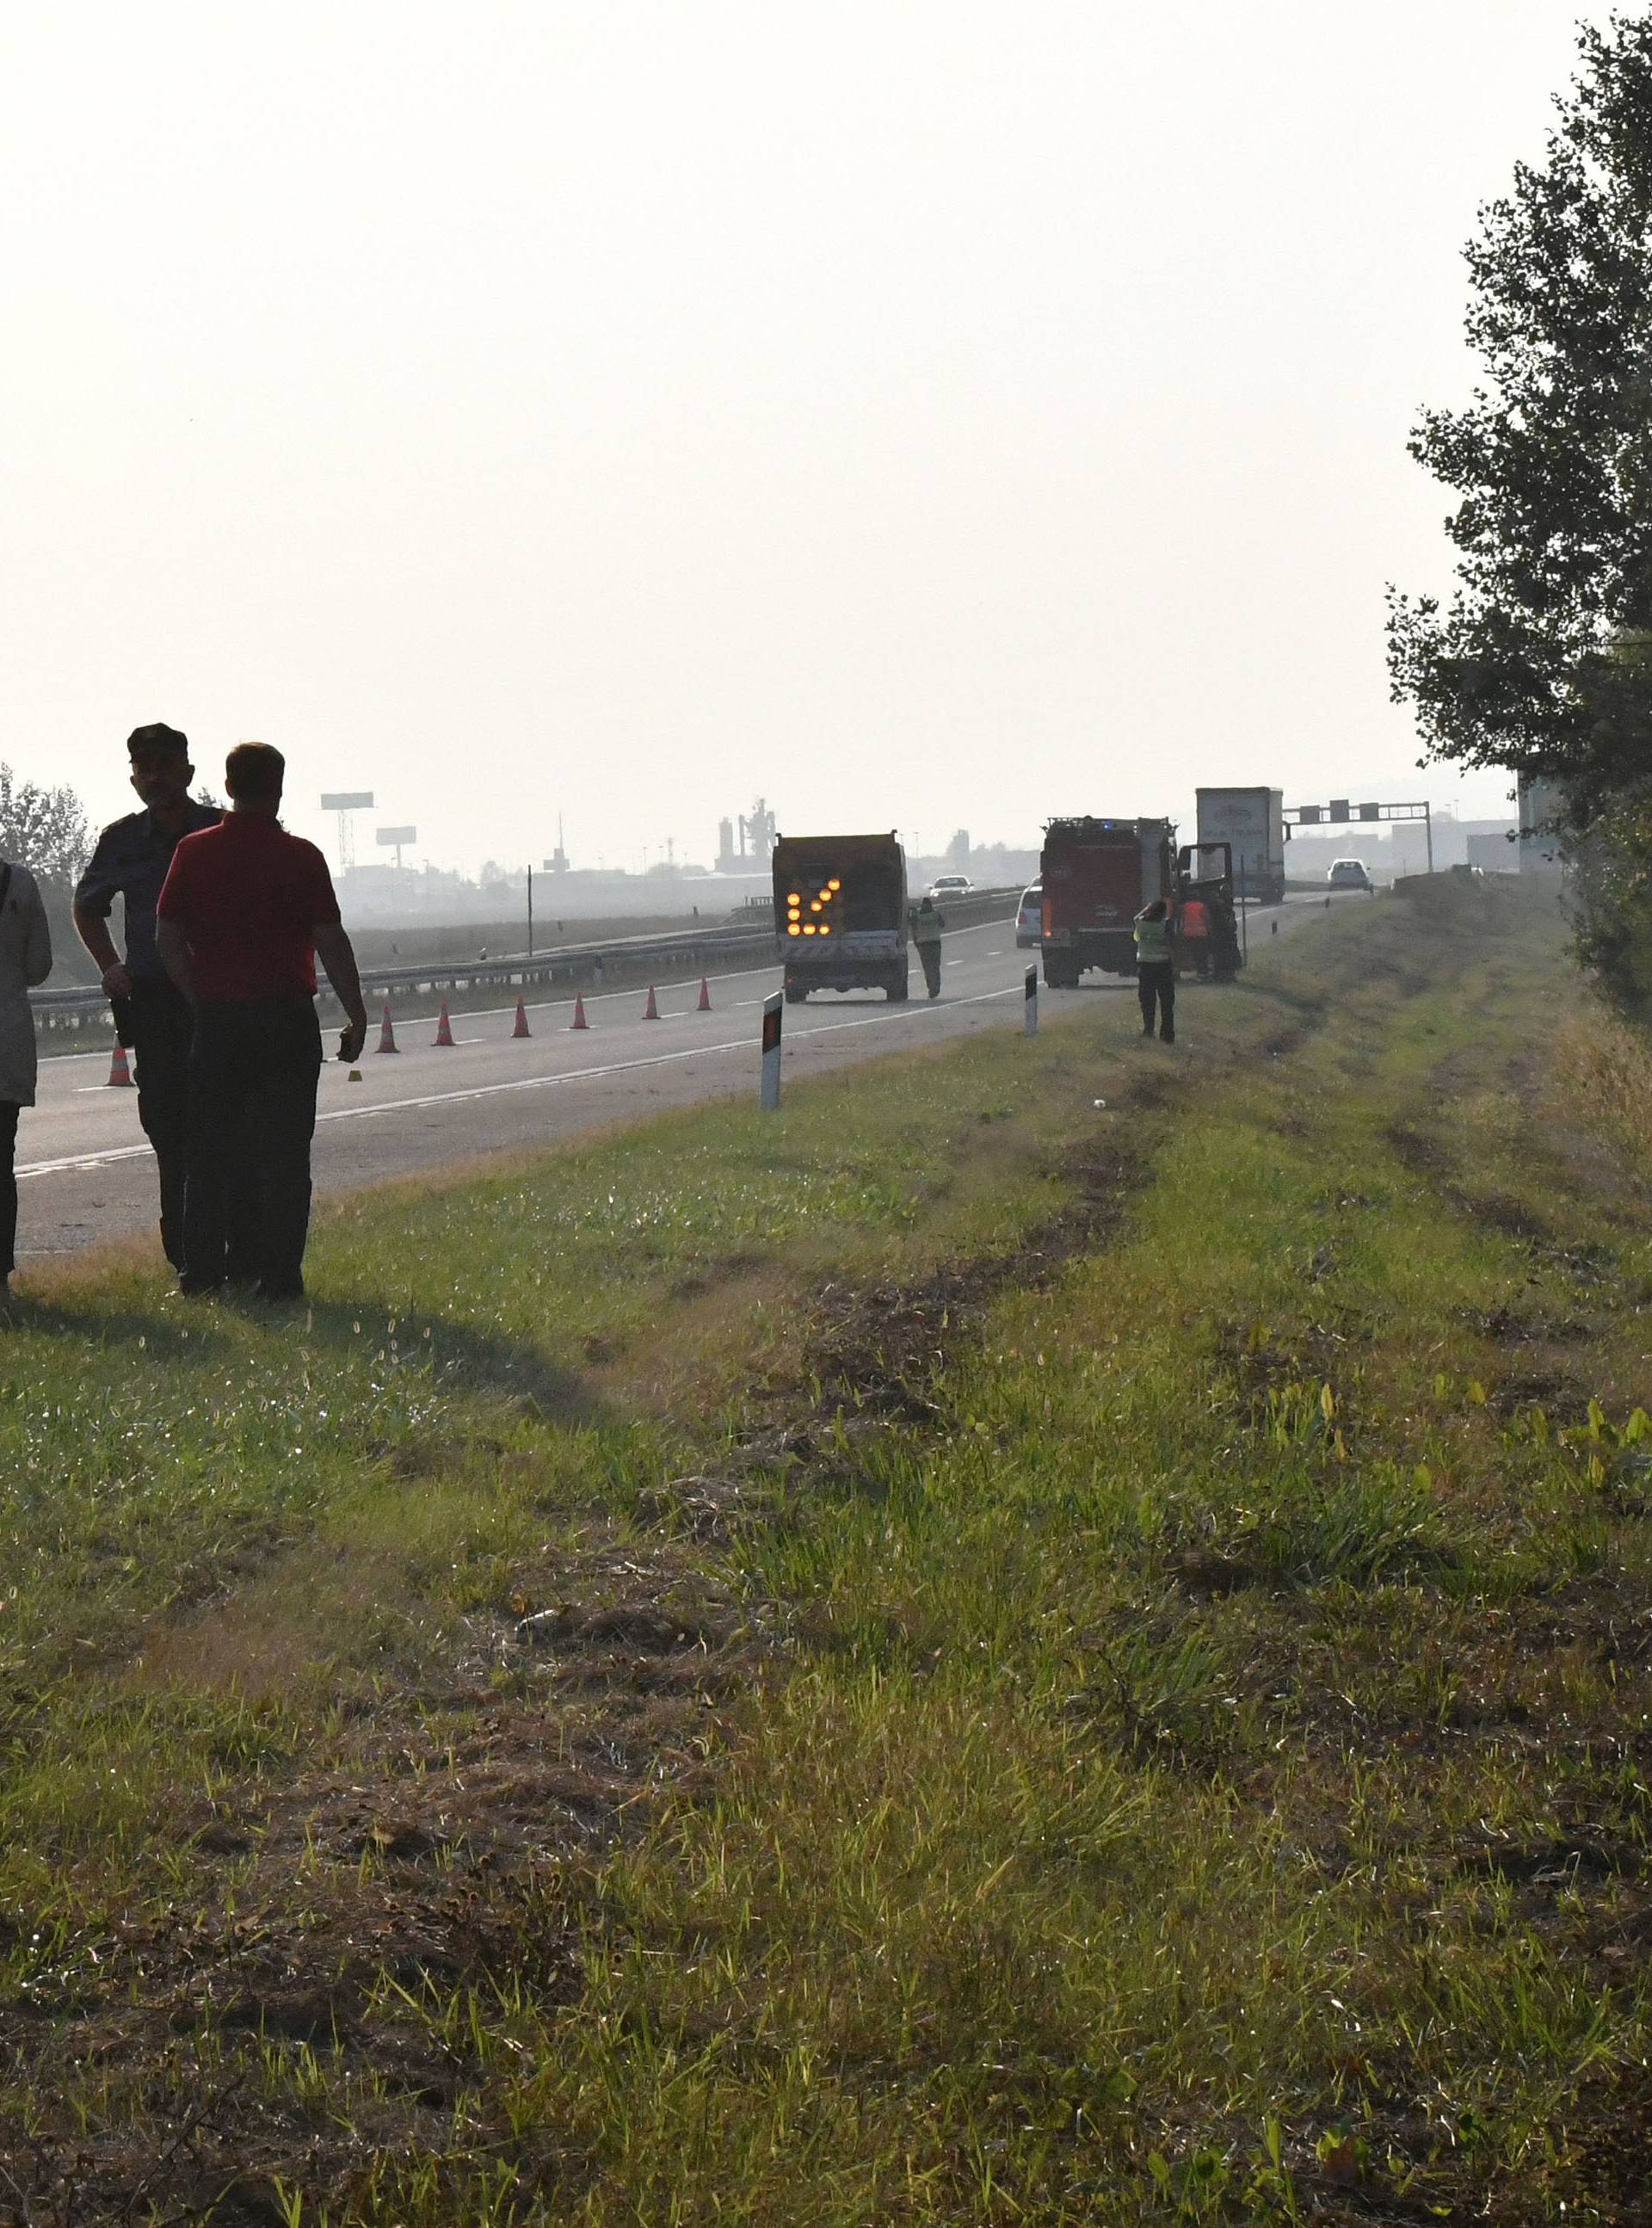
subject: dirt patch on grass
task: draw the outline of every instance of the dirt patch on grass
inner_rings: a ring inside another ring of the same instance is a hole
[[[9,2074],[0,2115],[0,2219],[60,2225],[145,2218],[277,2221],[276,2182],[337,2199],[389,2150],[413,2142],[441,2155],[452,2149],[454,2101],[479,2077],[473,2035],[428,2016],[432,2007],[526,1988],[544,2005],[577,1995],[591,1865],[665,1789],[693,1790],[731,1691],[749,1692],[772,1647],[772,1626],[668,1541],[592,1537],[578,1553],[523,1569],[505,1599],[463,1620],[439,1679],[353,1715],[325,1767],[201,1800],[174,1820],[164,1841],[187,1885],[171,1908],[136,1914],[99,1937],[59,1942],[20,1913],[7,1915],[10,1942],[53,1939],[37,1972],[0,2006],[0,2060]],[[362,2099],[349,2127],[296,2106],[293,2074],[308,2051]],[[69,2119],[61,2100],[93,2083],[102,2103],[93,2126]]]

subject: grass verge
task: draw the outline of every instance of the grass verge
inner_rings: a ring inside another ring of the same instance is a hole
[[[797,1092],[779,1124],[737,1110],[678,1117],[451,1188],[405,1187],[348,1205],[321,1233],[311,1311],[283,1325],[167,1303],[138,1258],[64,1275],[9,1347],[0,1962],[0,2199],[30,2220],[863,2222],[1637,2219],[1652,2090],[1646,2071],[1647,1361],[1652,1227],[1637,1174],[1549,1077],[1545,1021],[1564,985],[1559,929],[1514,891],[1470,892],[1437,919],[1385,902],[1265,956],[1237,993],[1190,997],[1175,1053],[1130,1040],[1127,1014],[898,1060]]]

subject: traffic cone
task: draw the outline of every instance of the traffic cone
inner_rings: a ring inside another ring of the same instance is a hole
[[[395,1041],[389,1002],[383,1002],[380,1040],[377,1047],[377,1052],[381,1054],[399,1053],[399,1048]]]
[[[519,996],[516,1004],[515,1022],[512,1034],[514,1039],[522,1039],[529,1037],[531,1034],[527,1019],[524,997]]]
[[[576,992],[573,1017],[570,1026],[574,1030],[586,1030],[589,1026],[586,1018],[581,994]]]
[[[110,1074],[107,1079],[109,1086],[128,1088],[134,1087],[129,1067],[126,1049],[118,1040],[113,1048]]]
[[[436,1047],[452,1047],[454,1044],[446,1003],[444,1000],[440,1006],[438,1031],[433,1042]]]
[[[709,994],[708,979],[702,976],[700,989],[697,1011],[707,1012],[712,1010],[712,1004]]]
[[[648,990],[646,1004],[643,1018],[651,1020],[660,1019],[654,987],[650,984]]]

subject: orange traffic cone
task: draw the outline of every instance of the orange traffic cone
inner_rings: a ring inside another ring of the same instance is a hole
[[[512,1034],[514,1039],[528,1038],[531,1034],[527,1018],[524,998],[519,995],[516,1005],[515,1022]]]
[[[697,1010],[705,1012],[712,1010],[712,1003],[709,994],[708,979],[702,976],[700,989]]]
[[[436,1047],[452,1047],[454,1044],[446,1003],[444,1000],[440,1006],[438,1031],[433,1042]]]
[[[399,1048],[395,1040],[389,1002],[386,1000],[382,1008],[381,1035],[377,1049],[378,1053],[398,1053]]]
[[[109,1086],[128,1088],[134,1087],[129,1067],[126,1049],[118,1040],[113,1048],[110,1074],[107,1079]]]
[[[648,990],[646,1004],[643,1019],[657,1020],[661,1018],[658,1011],[654,987],[650,985]]]
[[[572,1028],[577,1030],[586,1030],[589,1026],[586,1018],[581,995],[576,992],[573,1016],[571,1025]]]

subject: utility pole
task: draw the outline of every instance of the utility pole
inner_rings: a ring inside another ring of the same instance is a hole
[[[534,916],[533,896],[534,871],[530,862],[527,869],[527,957],[530,961],[534,955]]]

